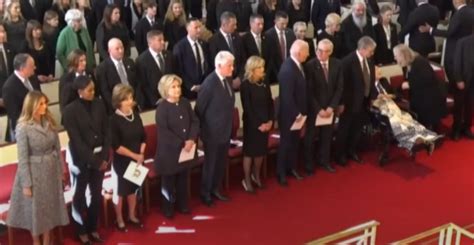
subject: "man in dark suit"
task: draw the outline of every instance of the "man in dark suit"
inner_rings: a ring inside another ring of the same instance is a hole
[[[401,26],[402,27],[404,26],[408,18],[408,16],[416,7],[417,6],[415,0],[396,0],[397,4],[399,7],[399,15],[397,20],[398,22]]]
[[[343,89],[343,75],[341,62],[335,58],[330,58],[333,49],[333,45],[331,41],[327,39],[323,39],[318,44],[316,52],[316,57],[305,64],[305,70],[307,75],[308,87],[308,116],[305,135],[305,169],[309,175],[313,174],[314,168],[313,155],[314,157],[314,137],[317,129],[319,133],[318,163],[329,172],[335,172],[335,170],[330,164],[330,147],[332,139],[333,123],[315,127],[316,118],[330,118],[334,119],[334,114],[340,101]]]
[[[288,22],[288,15],[284,12],[278,10],[275,14],[275,26],[267,31],[265,34],[267,40],[267,44],[268,50],[270,50],[267,62],[269,63],[267,71],[268,77],[270,83],[277,83],[277,75],[280,69],[280,66],[289,55],[289,51],[291,46],[296,39],[293,31],[287,28]]]
[[[225,12],[232,12],[236,17],[238,25],[237,26],[237,32],[243,33],[249,30],[249,23],[248,21],[252,13],[252,8],[249,0],[220,0],[217,4],[216,10],[217,20],[220,24],[219,17]]]
[[[227,163],[227,155],[230,142],[233,116],[232,116],[235,100],[234,92],[231,87],[230,80],[234,67],[233,63],[234,59],[233,55],[227,51],[220,51],[215,58],[215,72],[212,72],[204,81],[199,90],[195,108],[197,114],[201,125],[201,138],[204,144],[205,162],[202,170],[201,199],[205,205],[211,206],[213,202],[211,195],[220,200],[225,201],[229,200],[227,196],[222,195],[219,191]]]
[[[114,112],[111,99],[112,95],[112,91],[115,85],[121,83],[129,85],[133,87],[135,91],[135,98],[139,105],[142,106],[143,102],[136,88],[135,65],[133,61],[129,58],[124,56],[124,48],[120,39],[112,38],[108,43],[108,51],[110,56],[99,64],[96,70],[96,77],[98,85],[100,88],[102,99],[103,99],[109,114]]]
[[[29,54],[21,53],[16,55],[13,61],[13,65],[14,73],[10,75],[3,86],[2,91],[3,100],[7,113],[10,128],[10,140],[15,142],[15,131],[16,125],[21,113],[24,99],[29,92],[35,90],[41,91],[40,84],[35,78],[35,63],[33,58]]]
[[[158,83],[163,75],[174,73],[174,63],[172,54],[165,50],[165,42],[163,33],[158,30],[152,30],[147,33],[148,46],[149,46],[148,50],[144,52],[136,59],[137,81],[137,88],[140,90],[144,97],[144,102],[143,109],[150,109],[155,108],[156,103],[160,97],[157,89]]]
[[[291,130],[293,123],[303,121],[307,111],[307,102],[306,97],[307,85],[302,63],[305,62],[309,54],[309,48],[307,42],[300,40],[296,40],[292,45],[290,51],[290,57],[283,62],[278,76],[279,86],[280,84],[279,95],[280,102],[279,104],[278,123],[280,131],[280,144],[278,149],[277,166],[277,177],[278,183],[282,186],[287,186],[286,174],[291,174],[298,180],[303,179],[296,170],[296,163],[298,159],[297,155],[300,136],[300,130]]]
[[[156,15],[157,10],[157,6],[155,2],[151,1],[145,1],[144,3],[145,13],[144,17],[139,20],[135,27],[135,44],[138,54],[140,54],[145,51],[148,47],[147,38],[147,33],[151,30],[163,30],[163,26],[161,20],[158,19]]]
[[[371,16],[367,14],[366,8],[366,4],[362,1],[358,0],[352,6],[351,14],[342,21],[341,25],[341,29],[342,37],[344,44],[344,49],[343,54],[347,55],[357,49],[357,41],[363,36],[368,36],[372,38],[375,36],[374,31],[372,24]]]
[[[439,21],[439,10],[434,6],[428,3],[428,0],[416,0],[417,6],[409,15],[406,24],[402,28],[399,34],[400,43],[404,43],[405,36],[410,33],[409,40],[409,47],[423,56],[427,57],[429,53],[434,52],[436,49],[434,37],[428,33],[421,32],[419,27],[423,25],[428,24],[431,26],[436,27]]]
[[[344,83],[344,88],[342,98],[342,103],[344,106],[344,111],[340,118],[339,125],[336,137],[336,156],[338,156],[336,160],[340,165],[347,165],[347,157],[359,163],[363,162],[357,154],[357,148],[362,129],[364,124],[367,120],[368,116],[368,107],[370,104],[370,93],[375,80],[375,67],[373,63],[370,59],[374,52],[376,45],[375,41],[367,36],[363,36],[357,43],[357,50],[348,55],[342,60]]]
[[[315,34],[318,30],[326,28],[325,27],[325,22],[326,16],[330,13],[336,13],[341,16],[341,4],[340,0],[317,0],[316,2],[315,0],[311,9],[311,20],[313,24],[315,32]]]
[[[445,37],[446,41],[444,53],[444,68],[452,90],[454,94],[454,111],[453,118],[452,135],[454,139],[459,139],[459,135],[461,134],[462,115],[463,105],[470,102],[464,100],[464,96],[456,94],[461,93],[462,95],[465,91],[461,91],[457,88],[457,84],[454,78],[454,58],[457,42],[460,39],[470,35],[473,31],[474,19],[474,9],[467,7],[465,0],[452,0],[453,4],[457,11],[454,12],[450,20],[449,25],[447,30],[440,30],[435,27],[427,25],[425,27],[432,35],[437,36]]]
[[[6,33],[3,27],[0,24],[0,115],[4,115],[6,112],[3,100],[2,91],[3,86],[8,77],[12,74],[13,66],[13,59],[14,55],[13,51],[6,42]]]
[[[263,15],[255,14],[250,17],[250,31],[245,34],[242,38],[243,42],[243,47],[245,55],[245,60],[252,56],[258,56],[262,58],[267,61],[266,64],[268,64],[268,53],[266,39],[266,35],[263,33],[264,23]]]
[[[474,139],[474,137],[471,131],[472,121],[472,108],[474,89],[473,82],[474,84],[474,34],[472,34],[459,40],[455,51],[454,62],[454,80],[456,84],[454,116],[453,131],[453,137],[456,141],[462,135],[470,139]]]
[[[210,57],[214,57],[221,51],[228,51],[232,53],[235,58],[234,63],[235,70],[232,75],[233,81],[233,87],[240,87],[240,80],[239,76],[243,74],[245,62],[244,57],[242,42],[241,38],[237,32],[235,32],[237,27],[237,21],[236,17],[233,13],[229,12],[224,12],[220,18],[221,23],[220,28],[209,40]],[[213,60],[211,58],[210,62],[212,67]]]
[[[183,96],[189,99],[196,99],[199,88],[202,82],[208,73],[209,68],[208,45],[200,39],[202,28],[202,24],[200,20],[195,18],[190,18],[187,22],[186,28],[187,30],[187,36],[179,41],[173,48],[173,54],[176,62],[176,72],[183,80]]]

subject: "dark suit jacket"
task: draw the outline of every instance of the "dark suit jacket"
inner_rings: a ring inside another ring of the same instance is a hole
[[[268,48],[267,39],[264,33],[260,33],[261,43],[261,52],[259,52],[255,38],[254,38],[252,33],[249,31],[242,36],[243,47],[245,55],[245,60],[252,56],[258,56],[262,58],[267,61],[267,65],[268,65],[269,57],[269,52]]]
[[[404,26],[408,18],[408,15],[416,8],[416,4],[415,0],[397,0],[397,5],[398,5],[400,9],[399,13],[398,22],[402,27]]]
[[[335,109],[339,104],[343,90],[343,73],[341,61],[335,58],[330,58],[328,66],[328,82],[324,75],[324,71],[318,58],[313,58],[305,64],[305,73],[307,74],[308,88],[308,99],[309,103],[308,114],[316,115],[321,109],[325,109],[328,107]]]
[[[390,23],[390,48],[388,48],[387,40],[385,31],[381,23],[377,23],[374,27],[375,37],[375,41],[377,44],[374,56],[375,64],[382,64],[386,65],[394,62],[393,49],[398,43],[397,28],[394,23]]]
[[[311,16],[311,20],[316,31],[320,29],[324,29],[325,27],[325,22],[326,16],[330,13],[337,13],[339,16],[341,13],[341,4],[340,0],[332,0],[332,5],[331,3],[330,5],[328,0],[315,0],[313,6],[311,10],[312,14]]]
[[[439,11],[436,7],[432,5],[427,3],[419,6],[410,13],[407,20],[406,24],[402,28],[399,34],[400,42],[403,42],[406,34],[410,34],[409,41],[409,46],[415,51],[426,57],[429,53],[435,51],[435,41],[433,36],[428,33],[419,33],[419,26],[427,23],[433,27],[437,27],[439,20]]]
[[[474,9],[473,9],[466,6],[454,12],[450,20],[449,25],[447,30],[438,30],[434,25],[433,28],[432,35],[446,37],[445,55],[444,64],[446,67],[446,64],[453,65],[456,46],[458,40],[469,35],[473,33],[474,21]]]
[[[201,138],[204,142],[227,143],[230,141],[233,117],[233,111],[235,100],[234,92],[231,97],[229,92],[224,88],[216,72],[212,72],[203,82],[198,93],[195,109],[199,119],[200,119],[201,133]],[[227,80],[229,88],[231,85]]]
[[[51,8],[52,4],[52,1],[44,0],[37,0],[35,1],[35,5],[34,7],[31,5],[29,0],[20,0],[20,4],[21,12],[23,16],[27,21],[33,19],[37,20],[42,23],[45,11]]]
[[[99,99],[94,99],[91,103],[91,111],[88,112],[84,103],[81,99],[77,99],[64,108],[63,119],[64,126],[69,136],[69,149],[73,160],[73,164],[81,170],[89,168],[95,169],[99,169],[100,165],[103,160],[107,161],[109,157],[109,151],[111,144],[110,133],[108,125],[108,117],[103,102]],[[102,152],[95,154],[93,153],[95,147],[102,147]]]
[[[109,113],[112,113],[113,111],[111,100],[112,96],[112,91],[115,85],[121,83],[120,77],[118,73],[117,69],[110,57],[101,62],[97,67],[96,72],[97,84],[100,89],[102,98],[106,104],[107,109]],[[135,64],[131,59],[127,58],[123,58],[123,63],[126,71],[129,84],[134,88],[135,92],[135,96],[136,100],[140,103],[138,95],[136,77]]]
[[[364,36],[368,36],[372,38],[375,36],[370,15],[367,15],[367,22],[365,26],[362,31],[355,25],[352,15],[350,15],[342,21],[341,25],[341,29],[342,37],[344,45],[344,49],[343,54],[347,55],[357,49],[357,44],[360,38]]]
[[[289,56],[282,64],[278,75],[279,87],[280,85],[279,94],[279,102],[280,100],[278,116],[280,130],[288,131],[296,118],[300,113],[303,115],[307,114],[307,101],[306,97],[307,83],[305,78],[295,62]]]
[[[277,83],[277,75],[279,71],[282,64],[282,57],[278,35],[275,26],[269,30],[265,34],[267,41],[267,48],[269,51],[269,60],[265,61],[269,63],[267,72],[269,81],[271,83]],[[286,29],[285,32],[286,41],[286,45],[287,51],[286,49],[287,58],[290,56],[289,51],[291,46],[296,39],[294,33],[290,29]]]
[[[235,57],[234,66],[233,78],[243,74],[244,67],[245,63],[243,49],[242,41],[240,36],[235,32],[231,34],[233,46],[234,48],[234,52],[231,52],[230,48],[225,38],[220,31],[216,31],[213,36],[209,40],[209,45],[210,57],[211,57],[209,61],[212,67],[214,67],[214,58],[217,54],[219,52],[224,50],[233,53],[234,57]]]
[[[8,44],[6,43],[3,44],[3,45],[6,58],[5,63],[6,61],[7,69],[8,70],[0,70],[0,98],[2,98],[2,89],[1,89],[3,86],[8,77],[12,74],[13,70],[13,59],[15,55],[15,54]]]
[[[135,45],[139,55],[140,54],[147,50],[148,46],[147,39],[147,35],[148,31],[153,30],[164,30],[163,25],[161,19],[156,18],[153,26],[149,25],[151,24],[145,16],[143,18],[139,20],[135,27]]]
[[[352,113],[358,113],[364,110],[365,93],[364,95],[365,87],[361,63],[355,51],[342,59],[344,82],[344,89],[342,97],[342,103],[345,107],[345,112]],[[374,86],[375,76],[375,67],[372,61],[369,58],[367,61],[370,74],[370,90],[372,90],[372,86]],[[369,95],[370,98],[370,92]]]
[[[190,89],[195,85],[200,85],[208,73],[209,67],[208,47],[206,43],[202,41],[198,41],[202,49],[204,57],[200,57],[204,60],[204,70],[202,70],[203,74],[199,75],[198,72],[198,68],[195,56],[193,51],[194,47],[193,48],[186,37],[178,42],[175,46],[173,50],[173,54],[175,59],[176,67],[176,72],[183,80],[183,85],[182,85],[184,96],[190,99],[194,99],[198,96],[196,92],[191,92]]]
[[[238,25],[237,26],[237,32],[244,32],[249,30],[249,19],[252,13],[252,8],[249,0],[221,0],[217,2],[216,11],[216,18],[218,26],[220,26],[220,15],[226,11],[234,13],[236,17]]]
[[[474,81],[474,34],[473,34],[461,39],[457,43],[457,45],[454,57],[454,78],[456,82],[464,81],[466,86],[464,87],[469,88],[472,81],[473,83]]]
[[[12,73],[5,82],[2,89],[2,94],[4,102],[8,117],[11,123],[11,128],[15,129],[17,121],[18,120],[22,110],[24,100],[29,91],[18,77],[13,73]],[[33,76],[29,79],[34,90],[41,91],[40,85],[38,81]]]
[[[137,89],[142,91],[142,93],[144,96],[144,109],[155,108],[156,103],[161,96],[159,94],[157,89],[159,81],[163,75],[168,74],[174,73],[174,67],[173,56],[167,51],[163,49],[163,56],[165,64],[164,70],[160,70],[160,69],[157,63],[149,50],[145,50],[136,60],[137,80]]]
[[[317,34],[317,38],[318,42],[324,39],[326,39],[330,40],[333,44],[333,52],[330,57],[341,59],[345,56],[343,56],[344,48],[344,44],[342,38],[341,32],[337,32],[333,35],[329,35],[325,30],[319,30]]]
[[[69,104],[78,98],[79,98],[79,96],[76,90],[72,87],[73,82],[76,77],[76,73],[77,72],[74,71],[63,74],[59,81],[59,97],[60,111],[63,112],[64,108]],[[91,73],[86,72],[87,76],[94,81],[96,81]],[[100,90],[97,86],[94,90],[98,91]],[[96,92],[96,96],[97,96],[101,93],[97,92]]]

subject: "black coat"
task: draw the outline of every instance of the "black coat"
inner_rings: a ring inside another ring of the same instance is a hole
[[[344,47],[343,54],[346,55],[356,50],[357,48],[357,44],[360,38],[364,36],[368,36],[374,38],[375,34],[374,33],[374,29],[372,25],[371,16],[367,14],[367,22],[365,26],[362,31],[357,27],[353,20],[352,15],[350,15],[342,21],[341,26],[341,31]]]
[[[63,74],[59,80],[59,99],[60,111],[63,112],[64,108],[69,104],[79,98],[79,96],[77,92],[78,91],[73,88],[73,82],[76,77],[76,73],[77,72],[74,71]],[[94,81],[95,80],[92,74],[86,72],[86,76],[87,76]],[[95,89],[97,91],[100,89],[96,86]],[[96,93],[97,96],[100,93]]]
[[[341,1],[339,0],[331,0],[332,4],[330,4],[328,0],[316,0],[318,1],[314,1],[314,3],[311,9],[312,14],[311,16],[311,20],[313,24],[315,31],[322,29],[325,29],[325,20],[328,14],[331,13],[337,13],[339,16],[341,13]]]
[[[273,10],[268,8],[264,2],[260,2],[257,8],[257,13],[263,16],[264,20],[264,31],[267,31],[271,29],[274,25],[275,14],[277,10],[278,9]]]
[[[266,65],[268,65],[269,57],[269,52],[268,48],[267,39],[264,33],[260,33],[261,45],[261,53],[257,47],[257,43],[251,32],[249,31],[242,36],[243,50],[244,48],[245,57],[244,61],[245,60],[252,56],[259,56],[268,62],[266,62]]]
[[[358,51],[355,51],[342,59],[344,82],[344,88],[342,98],[342,103],[345,107],[345,112],[352,113],[358,113],[366,109],[364,108],[365,94],[365,87],[362,68],[361,63],[356,53]],[[369,58],[367,61],[370,74],[370,91],[372,91],[372,86],[374,86],[375,78],[375,67],[372,61]]]
[[[2,89],[2,94],[7,114],[8,118],[11,123],[11,128],[16,128],[16,123],[20,116],[22,109],[24,100],[29,91],[25,86],[21,80],[17,77],[15,73],[12,73],[5,82]],[[29,80],[34,90],[41,91],[40,85],[38,81],[32,75]]]
[[[1,89],[3,86],[8,77],[12,74],[13,70],[13,59],[16,54],[14,52],[7,43],[4,43],[3,46],[4,51],[6,59],[5,61],[7,66],[7,70],[0,70],[0,98],[2,98],[2,89]]]
[[[409,91],[410,109],[418,115],[417,120],[425,126],[436,124],[446,113],[446,96],[444,95],[442,82],[438,79],[431,65],[427,59],[418,55],[412,63],[409,71],[407,74],[407,78],[410,87]]]
[[[143,18],[139,20],[135,27],[135,45],[138,52],[138,54],[140,54],[145,51],[148,47],[147,38],[146,36],[149,30],[164,30],[163,25],[161,20],[159,19],[155,19],[154,25],[152,27],[151,25],[147,18],[144,16]]]
[[[192,87],[196,85],[200,85],[208,73],[209,67],[208,47],[206,43],[200,40],[198,42],[201,47],[203,55],[201,58],[204,63],[204,69],[201,68],[203,74],[198,74],[197,58],[194,56],[193,48],[186,37],[178,42],[175,46],[173,50],[173,54],[175,59],[176,69],[176,74],[180,76],[183,80],[182,88],[184,96],[189,99],[195,99],[198,93],[190,91]]]
[[[390,23],[390,49],[388,46],[385,29],[383,27],[381,23],[377,23],[374,27],[375,37],[375,41],[377,44],[374,55],[375,64],[380,64],[385,65],[389,64],[394,63],[393,49],[398,43],[397,28],[394,23]]]
[[[419,6],[410,13],[407,20],[406,24],[402,28],[399,34],[400,42],[403,42],[406,34],[410,34],[409,39],[409,45],[413,50],[417,52],[421,55],[426,57],[430,52],[434,52],[436,49],[434,37],[428,33],[421,33],[419,30],[419,26],[428,23],[430,26],[435,27],[438,25],[439,19],[439,10],[434,6],[430,4],[426,3]]]
[[[158,137],[157,142],[157,146],[155,160],[155,165],[158,172],[163,175],[170,175],[181,171],[189,167],[189,163],[180,163],[178,162],[181,150],[184,146],[185,141],[190,140],[197,141],[199,130],[199,121],[193,110],[189,101],[185,98],[181,98],[178,104],[171,103],[165,100],[160,100],[156,109],[155,120],[157,127],[157,133]]]
[[[50,9],[52,5],[52,1],[46,0],[36,0],[35,2],[35,6],[33,7],[30,2],[29,0],[19,0],[20,4],[21,12],[22,15],[27,21],[32,19],[37,20],[41,23],[43,22],[44,12],[45,14],[46,10]]]
[[[229,142],[231,135],[235,97],[234,92],[231,97],[229,93],[223,86],[216,72],[212,72],[204,81],[201,86],[198,95],[195,107],[196,113],[199,119],[201,128],[201,138],[204,143],[209,142],[220,143],[220,144]],[[231,86],[227,78],[228,86]]]
[[[173,56],[168,52],[164,50],[162,53],[165,64],[164,70],[161,70],[149,50],[147,50],[141,54],[136,60],[137,82],[137,87],[141,92],[144,96],[144,109],[155,108],[156,103],[161,97],[158,92],[158,85],[159,81],[163,75],[168,74],[174,73],[174,69]]]
[[[227,11],[235,14],[238,25],[237,26],[237,32],[244,32],[249,30],[249,20],[252,13],[252,8],[249,0],[221,0],[217,2],[216,11],[216,18],[218,26],[220,26],[220,18],[221,14]]]
[[[324,30],[320,30],[317,34],[317,38],[318,42],[324,39],[326,39],[330,40],[333,44],[333,52],[330,57],[341,59],[343,58],[344,44],[342,38],[342,36],[340,32],[335,32],[333,36],[329,34]]]
[[[415,0],[397,0],[397,5],[398,5],[400,10],[399,12],[398,23],[403,27],[405,24],[408,18],[408,16],[417,6]]]
[[[168,43],[167,49],[169,50],[173,50],[174,45],[180,40],[185,37],[186,37],[187,33],[185,25],[180,25],[180,23],[176,20],[172,22],[165,20],[164,23],[164,32],[165,40],[169,42]]]
[[[96,73],[97,85],[100,89],[100,91],[102,98],[106,104],[107,110],[109,114],[113,112],[112,103],[111,101],[112,97],[112,91],[115,85],[121,83],[120,77],[118,73],[117,69],[114,63],[110,57],[99,64],[96,69]],[[135,65],[133,61],[127,57],[122,60],[126,71],[129,84],[135,89],[135,97],[139,105],[141,97],[138,96],[137,86]]]
[[[454,59],[454,81],[458,82],[462,81],[466,83],[466,88],[469,88],[471,83],[474,82],[474,34],[473,34],[461,39],[457,43]]]
[[[288,4],[287,12],[289,19],[288,23],[288,27],[293,28],[294,24],[295,23],[301,21],[306,23],[307,21],[308,23],[307,13],[306,9],[304,7],[304,3],[302,2],[299,10],[296,10],[293,4],[291,3]]]
[[[100,56],[101,61],[108,57],[108,41],[113,38],[117,38],[121,40],[124,48],[125,57],[129,57],[131,52],[131,42],[129,32],[126,26],[121,24],[112,25],[110,29],[106,27],[104,22],[102,21],[98,26],[96,30],[96,39],[97,49]]]
[[[267,46],[269,51],[269,59],[265,61],[268,62],[268,68],[266,72],[270,83],[274,83],[277,82],[277,75],[279,71],[283,61],[278,35],[275,26],[265,33],[266,38],[267,42]],[[291,46],[296,39],[296,38],[292,30],[287,29],[285,30],[286,44],[286,57],[290,57],[289,51]]]
[[[64,108],[63,119],[63,123],[69,137],[69,150],[73,160],[73,164],[81,170],[88,168],[99,169],[102,161],[108,161],[110,146],[111,146],[110,133],[108,125],[108,117],[103,102],[99,99],[95,99],[91,102],[86,102],[81,99],[77,99]],[[102,150],[100,153],[94,154],[94,148],[102,146]],[[89,113],[86,104],[90,103],[90,111]]]
[[[243,47],[241,37],[235,32],[231,34],[234,52],[231,52],[231,50],[225,38],[220,31],[216,31],[216,32],[209,40],[209,45],[210,57],[211,57],[209,61],[212,67],[214,67],[214,57],[221,51],[228,51],[232,53],[235,58],[234,63],[234,67],[233,78],[243,74],[245,62],[244,57]]]

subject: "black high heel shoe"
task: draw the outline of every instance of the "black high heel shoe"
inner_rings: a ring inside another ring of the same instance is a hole
[[[131,219],[129,219],[129,223],[133,226],[137,228],[141,228],[140,229],[144,227],[143,222],[142,224],[140,220],[136,221],[134,221]]]

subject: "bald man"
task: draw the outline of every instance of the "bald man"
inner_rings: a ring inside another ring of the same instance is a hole
[[[113,38],[108,41],[108,49],[109,57],[100,63],[96,70],[97,85],[100,89],[101,95],[107,108],[108,113],[110,114],[114,111],[112,106],[111,99],[112,91],[115,85],[121,83],[129,85],[133,87],[136,93],[135,98],[139,105],[143,105],[142,96],[137,96],[135,73],[135,63],[129,58],[124,56],[124,47],[120,39]]]
[[[298,180],[303,179],[296,170],[296,165],[300,131],[290,129],[292,125],[295,121],[301,121],[306,114],[307,109],[306,90],[306,80],[302,64],[309,57],[309,48],[308,43],[302,40],[296,40],[292,45],[290,49],[290,57],[283,62],[277,77],[280,85],[279,94],[280,101],[279,105],[278,122],[280,130],[280,143],[278,151],[277,164],[277,177],[278,183],[282,186],[288,186],[286,178],[287,174],[294,176]]]

